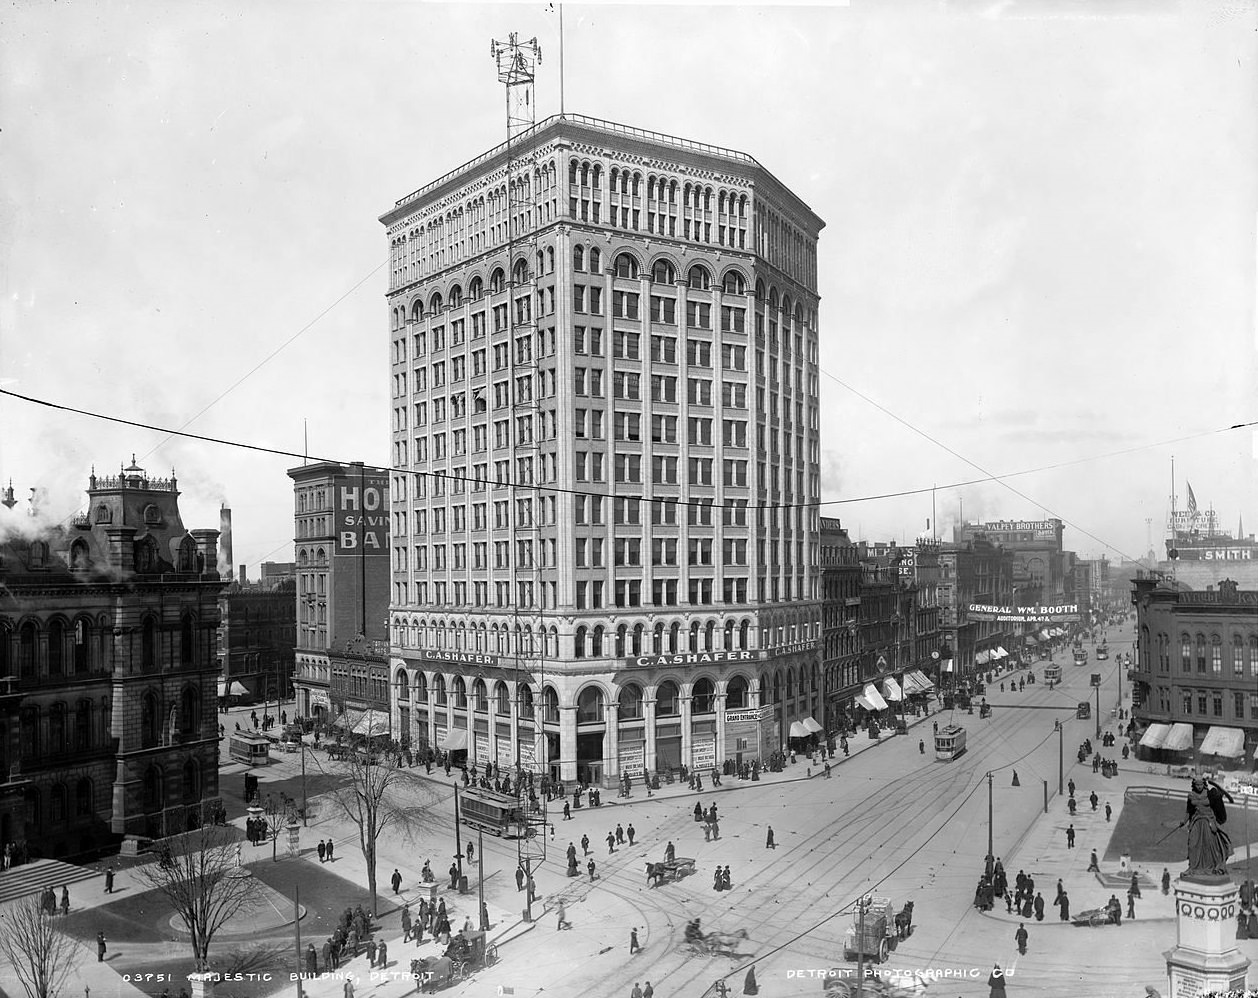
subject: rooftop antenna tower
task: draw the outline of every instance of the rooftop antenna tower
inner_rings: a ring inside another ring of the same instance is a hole
[[[539,403],[543,381],[542,357],[555,353],[554,329],[540,330],[532,313],[538,306],[538,273],[554,267],[554,247],[548,247],[549,257],[538,246],[542,176],[530,134],[536,124],[535,75],[543,55],[536,37],[522,42],[513,31],[505,42],[491,41],[491,50],[506,97],[507,165],[499,185],[505,186],[505,227],[507,247],[507,322],[511,397],[510,530],[514,573],[508,567],[494,583],[499,606],[505,594],[514,615],[514,668],[518,716],[532,728],[532,743],[515,742],[516,796],[528,823],[527,834],[517,840],[518,861],[526,876],[526,920],[532,920],[533,874],[546,858],[547,826],[545,796],[539,781],[552,775],[551,740],[558,741],[558,720],[545,693],[544,668],[548,650],[558,654],[558,634],[547,629],[542,608],[555,605],[557,586],[553,558],[543,556],[542,546],[555,544],[554,534],[544,535],[538,525],[556,523],[557,494],[534,488],[544,460],[557,461],[557,434]],[[519,777],[526,772],[536,781],[538,809],[532,810],[530,789]],[[542,691],[541,704],[534,704],[532,689]]]

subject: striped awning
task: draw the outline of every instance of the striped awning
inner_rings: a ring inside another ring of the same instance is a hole
[[[1194,734],[1193,725],[1186,723],[1177,723],[1172,726],[1161,747],[1166,750],[1173,751],[1185,751],[1192,747]]]
[[[982,651],[977,653],[975,658],[976,664],[981,665],[989,664],[990,654],[988,651]]]
[[[1170,725],[1159,723],[1151,723],[1142,736],[1139,743],[1143,747],[1151,749],[1158,749],[1162,747],[1165,740],[1170,731]]]
[[[999,646],[995,654],[998,658],[1003,659],[1009,656],[1009,652],[1002,646]]]
[[[1245,736],[1243,729],[1220,726],[1210,726],[1198,752],[1204,755],[1214,755],[1230,758],[1240,758],[1245,754],[1244,749]]]
[[[923,673],[917,670],[913,670],[905,674],[903,678],[903,686],[906,692],[911,694],[920,693],[926,693],[933,688],[933,682],[926,677]]]
[[[861,693],[856,696],[856,701],[868,711],[879,711],[887,709],[888,705],[873,684],[867,684]]]
[[[899,685],[895,679],[891,677],[887,677],[882,682],[882,692],[886,700],[890,702],[900,702],[903,698],[903,693]]]

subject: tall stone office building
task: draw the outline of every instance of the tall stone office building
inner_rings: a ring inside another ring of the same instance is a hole
[[[824,222],[762,165],[744,153],[580,116],[553,116],[404,198],[382,216],[393,258],[388,295],[393,413],[391,688],[395,726],[413,728],[413,738],[468,757],[596,783],[687,765],[705,772],[724,760],[766,756],[823,711],[820,669],[819,462],[817,239]]]

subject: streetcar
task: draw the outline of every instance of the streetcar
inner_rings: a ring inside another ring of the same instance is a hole
[[[1103,661],[1108,660],[1109,656],[1108,647],[1103,645],[1096,650],[1096,657],[1098,661]]]
[[[263,735],[250,732],[238,731],[231,734],[229,742],[229,754],[232,759],[252,766],[269,764],[269,754],[270,740]]]
[[[1053,664],[1045,667],[1044,674],[1044,679],[1046,683],[1051,684],[1061,683],[1062,679],[1062,669],[1060,665]]]
[[[481,788],[469,787],[459,793],[459,810],[463,823],[501,837],[518,838],[526,837],[530,831],[526,818],[524,806],[514,796]]]
[[[1076,648],[1073,653],[1073,663],[1077,666],[1085,666],[1088,662],[1088,655],[1086,651],[1080,648]]]
[[[962,755],[966,750],[966,729],[959,725],[951,724],[938,731],[935,735],[935,752],[937,760],[950,761]]]

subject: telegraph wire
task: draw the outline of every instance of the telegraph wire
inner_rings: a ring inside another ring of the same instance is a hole
[[[926,487],[854,497],[803,503],[750,503],[739,505],[740,499],[718,503],[714,500],[651,495],[629,496],[613,493],[562,487],[554,484],[521,483],[482,479],[436,471],[388,467],[367,467],[368,471],[485,486],[486,489],[513,486],[541,493],[568,494],[581,497],[637,499],[644,502],[659,502],[672,505],[751,511],[808,509],[921,495],[940,489],[950,490],[993,482],[1004,484],[1003,479],[1032,474],[1154,448],[1236,430],[1258,427],[1257,419],[1126,449],[999,475],[984,472],[986,477]],[[0,395],[48,408],[159,433],[276,456],[348,465],[353,463],[334,458],[322,457],[145,423],[93,410],[79,408],[19,393],[0,386]],[[1063,523],[1071,526],[1107,547],[1122,553],[1116,546],[1108,544],[1064,518]],[[1029,503],[1052,514],[1049,508],[1012,489]]]

